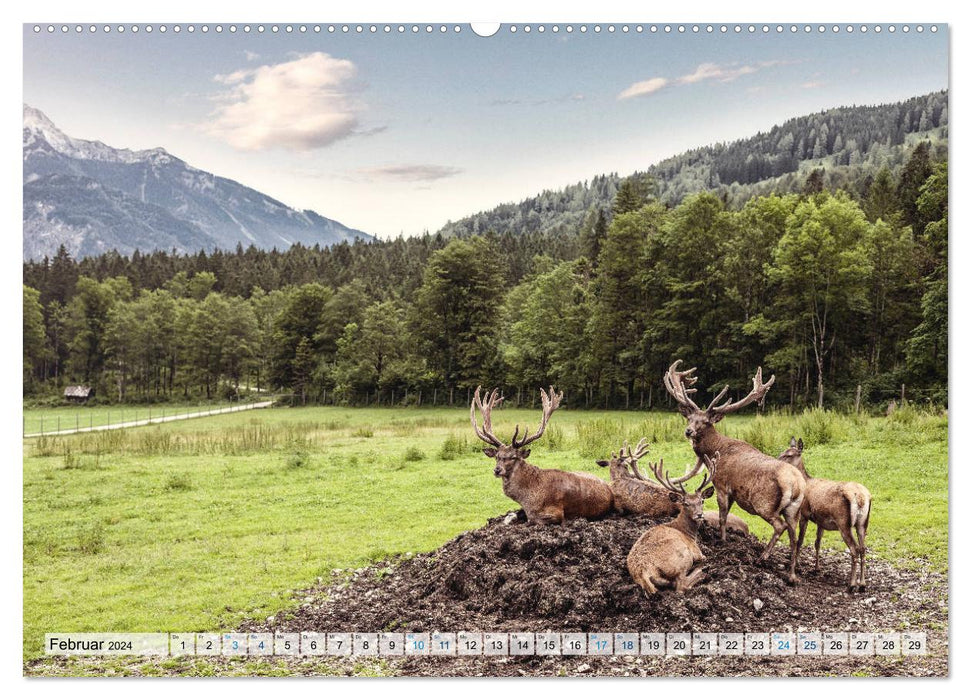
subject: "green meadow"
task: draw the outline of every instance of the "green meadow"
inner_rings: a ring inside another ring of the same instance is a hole
[[[361,566],[394,554],[432,550],[460,532],[483,525],[488,518],[518,507],[506,497],[470,427],[468,408],[396,409],[276,408],[145,427],[24,440],[24,659],[41,656],[45,632],[120,631],[204,631],[230,628],[242,618],[269,615],[293,604],[291,592],[331,578],[334,569]],[[775,455],[796,435],[806,440],[805,461],[813,476],[861,481],[875,498],[868,542],[871,553],[904,566],[929,566],[945,572],[948,564],[947,417],[904,407],[888,418],[819,412],[729,417],[718,428]],[[608,412],[558,410],[543,438],[532,446],[531,461],[539,466],[606,474],[593,463],[619,448],[622,439],[649,438],[652,457],[677,470],[693,461],[683,433],[684,421],[674,412]],[[493,417],[498,436],[510,436],[515,423],[535,425],[540,411],[504,409]],[[768,537],[769,526],[735,508],[762,540]],[[837,533],[828,533],[823,546],[843,548]]]

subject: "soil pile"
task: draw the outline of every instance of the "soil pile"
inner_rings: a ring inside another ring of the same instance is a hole
[[[754,537],[731,532],[724,543],[708,525],[703,525],[698,542],[708,561],[703,564],[708,578],[682,596],[666,589],[650,599],[632,580],[626,568],[626,557],[635,540],[656,522],[644,517],[613,517],[598,521],[575,520],[559,526],[537,526],[512,518],[494,518],[480,529],[461,534],[434,552],[386,561],[364,569],[342,572],[344,580],[324,588],[299,592],[300,607],[267,622],[251,622],[245,628],[285,631],[627,631],[787,631],[806,629],[849,631],[898,631],[912,624],[916,630],[947,620],[945,576],[924,571],[897,570],[880,560],[868,561],[868,592],[850,595],[845,590],[849,569],[849,555],[824,552],[818,573],[813,571],[812,548],[804,548],[799,571],[804,583],[793,588],[783,578],[789,547],[777,547],[766,563],[756,562],[765,544]]]

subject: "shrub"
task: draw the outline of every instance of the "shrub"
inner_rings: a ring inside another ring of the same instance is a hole
[[[544,434],[539,443],[549,451],[559,451],[564,448],[565,440],[565,435],[562,429],[555,425],[548,425]]]
[[[576,427],[579,451],[582,457],[595,459],[604,457],[618,448],[625,436],[625,424],[621,421],[603,418],[599,418],[585,423],[578,423]]]
[[[286,467],[289,469],[298,469],[306,467],[309,463],[309,458],[307,453],[302,451],[296,451],[289,455],[286,461]]]
[[[76,454],[68,447],[66,447],[63,456],[63,469],[81,469],[81,460],[80,455]]]
[[[845,423],[851,423],[841,415],[830,411],[814,408],[803,413],[799,418],[798,423],[799,429],[798,433],[802,435],[807,444],[815,446],[836,442],[845,438],[847,432]]]
[[[412,446],[407,449],[403,457],[405,462],[412,462],[425,460],[426,456],[419,448]]]
[[[166,490],[173,491],[189,491],[192,487],[191,477],[186,473],[181,473],[179,474],[172,474],[166,479],[165,486]]]
[[[77,536],[79,550],[82,554],[91,555],[97,554],[104,550],[105,542],[104,527],[99,523],[89,527],[80,529]]]
[[[455,459],[463,454],[467,454],[470,450],[467,438],[454,433],[450,433],[443,442],[438,454],[439,459],[447,461]]]

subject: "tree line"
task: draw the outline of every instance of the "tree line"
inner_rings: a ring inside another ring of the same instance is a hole
[[[503,385],[511,401],[530,401],[537,386],[555,384],[574,406],[637,407],[665,401],[660,379],[674,357],[699,366],[709,388],[726,382],[739,391],[758,364],[779,377],[772,401],[797,407],[849,403],[860,385],[863,401],[879,405],[905,388],[906,397],[947,403],[947,165],[926,141],[914,147],[898,172],[878,170],[865,194],[827,189],[821,176],[799,192],[755,197],[736,207],[712,192],[689,195],[676,207],[660,202],[651,180],[636,176],[620,182],[608,213],[593,205],[572,231],[440,236],[274,251],[243,250],[195,254],[108,254],[75,262],[65,254],[24,266],[24,394],[45,395],[75,381],[96,386],[100,396],[121,400],[154,400],[239,395],[262,389],[289,391],[297,402],[464,402],[468,391],[478,385]]]

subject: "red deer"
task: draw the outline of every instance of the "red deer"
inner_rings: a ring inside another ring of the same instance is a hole
[[[762,518],[773,527],[774,532],[759,560],[766,561],[783,531],[788,533],[790,543],[789,584],[799,582],[795,572],[797,553],[795,526],[804,497],[805,479],[794,466],[764,454],[744,441],[721,435],[713,426],[727,415],[753,403],[762,401],[775,380],[774,374],[764,385],[760,367],[753,380],[753,390],[745,397],[733,403],[730,399],[719,405],[729,390],[728,385],[702,410],[691,398],[697,378],[693,376],[694,368],[681,372],[677,370],[681,359],[672,364],[664,378],[666,388],[676,401],[680,412],[688,421],[685,432],[700,463],[703,458],[718,453],[722,456],[714,479],[720,515],[720,536],[725,540],[727,515],[736,501],[742,509]]]
[[[475,391],[471,407],[471,420],[476,436],[493,447],[483,449],[485,455],[496,460],[494,475],[502,480],[503,493],[523,507],[528,521],[544,524],[558,524],[567,519],[582,518],[593,519],[605,516],[612,510],[613,498],[609,486],[602,480],[591,474],[566,472],[554,469],[542,469],[527,462],[530,452],[527,446],[542,436],[552,413],[557,409],[564,394],[556,394],[551,386],[549,394],[541,389],[543,413],[539,429],[531,435],[526,428],[523,439],[518,439],[519,429],[517,424],[511,443],[507,446],[493,434],[491,413],[503,400],[497,388],[480,399],[480,386]],[[477,426],[476,407],[481,411],[483,418],[482,430]]]
[[[865,541],[871,509],[871,494],[865,486],[854,482],[841,482],[811,477],[806,470],[802,457],[803,441],[792,437],[788,448],[778,458],[794,466],[803,474],[806,481],[805,498],[801,507],[798,546],[801,550],[808,523],[811,521],[817,525],[815,545],[815,567],[818,571],[821,541],[824,530],[838,530],[849,550],[851,558],[851,569],[848,588],[850,592],[866,590],[865,571]],[[856,540],[852,537],[855,529]]]
[[[669,498],[667,489],[660,485],[643,477],[637,467],[638,460],[648,452],[647,440],[643,437],[633,449],[625,440],[619,453],[612,453],[610,460],[597,460],[598,465],[609,469],[610,477],[610,487],[613,494],[615,510],[622,514],[642,514],[653,518],[672,517],[679,513],[680,506]],[[748,533],[749,529],[745,521],[730,513],[727,520],[727,528],[740,533]],[[719,511],[704,511],[704,520],[713,528],[719,528]]]
[[[679,514],[673,520],[647,530],[634,544],[627,557],[628,570],[636,583],[649,595],[654,595],[659,587],[673,587],[678,594],[693,587],[705,574],[701,568],[690,571],[706,559],[696,541],[699,527],[703,519],[703,501],[712,496],[715,490],[710,484],[716,473],[718,458],[716,454],[713,458],[703,457],[707,472],[702,483],[693,494],[688,494],[682,484],[698,473],[701,462],[679,479],[671,479],[667,473],[662,474],[663,463],[652,464],[651,469],[665,490],[670,502],[678,506]]]

